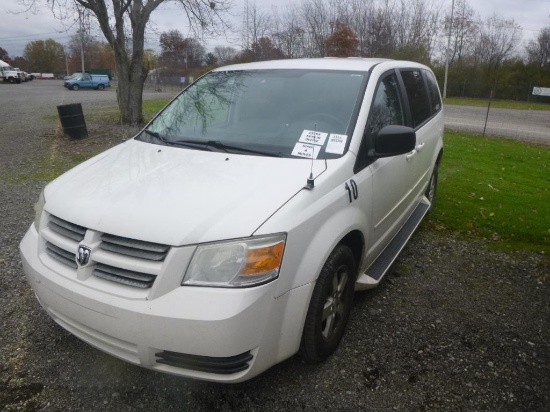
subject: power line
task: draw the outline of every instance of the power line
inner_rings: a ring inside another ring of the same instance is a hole
[[[17,36],[12,36],[0,38],[0,41],[12,39],[17,38],[34,37],[43,35],[54,34],[60,34],[67,33],[64,31],[54,31],[56,32],[52,32],[40,33],[32,34]]]

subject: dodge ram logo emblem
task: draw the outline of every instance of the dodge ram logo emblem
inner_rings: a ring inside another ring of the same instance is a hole
[[[80,266],[86,266],[88,263],[92,252],[91,249],[85,246],[80,246],[78,250],[78,252],[76,256],[76,260]]]

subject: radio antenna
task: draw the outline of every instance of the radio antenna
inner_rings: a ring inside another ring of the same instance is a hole
[[[314,145],[310,145],[312,149],[311,159],[310,174],[307,180],[305,188],[311,191],[314,187],[314,180],[312,172],[313,172],[314,159],[315,151],[315,147]],[[314,137],[316,134],[316,130],[317,126],[315,122],[314,129]]]

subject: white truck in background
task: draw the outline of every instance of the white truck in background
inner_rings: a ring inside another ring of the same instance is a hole
[[[19,72],[12,67],[7,63],[1,60],[0,61],[0,77],[4,82],[15,83],[21,83],[22,80],[20,76],[20,72]]]

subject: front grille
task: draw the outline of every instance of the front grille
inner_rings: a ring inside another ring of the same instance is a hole
[[[144,289],[151,288],[169,251],[170,247],[166,245],[126,238],[105,233],[100,233],[101,242],[98,249],[93,252],[88,267],[92,268],[92,275],[113,282],[136,288]],[[50,214],[47,226],[49,230],[46,236],[46,252],[50,257],[75,270],[78,270],[75,254],[80,244],[84,239],[88,229],[54,216]],[[89,239],[97,239],[97,233],[90,229],[91,233]],[[109,252],[108,255],[103,251]]]
[[[108,265],[98,263],[92,273],[94,276],[126,285],[144,289],[151,287],[156,277],[155,275],[148,274],[140,272],[132,271],[119,268]]]
[[[169,246],[160,244],[137,240],[106,234],[101,235],[102,242],[100,248],[106,250],[119,254],[138,258],[153,261],[163,261],[169,249]]]
[[[66,221],[50,214],[50,219],[48,223],[48,227],[53,231],[65,237],[73,240],[77,242],[81,242],[84,238],[86,232],[86,228]]]
[[[49,242],[46,242],[46,251],[48,255],[65,265],[70,267],[77,270],[77,264],[75,260],[75,254],[67,251]]]
[[[228,357],[211,357],[186,354],[168,351],[163,351],[156,354],[157,358],[157,363],[164,364],[175,367],[204,372],[220,374],[230,374],[244,371],[250,367],[249,362],[253,359],[253,355],[248,351],[239,355]]]

